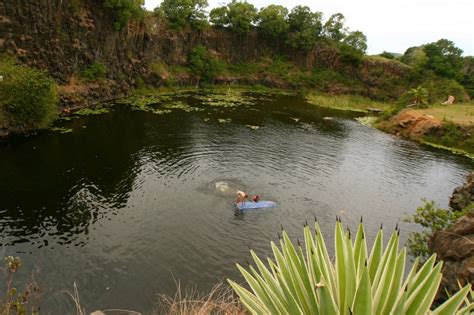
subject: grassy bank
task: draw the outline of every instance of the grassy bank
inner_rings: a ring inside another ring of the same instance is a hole
[[[470,101],[472,102],[466,103],[457,104],[449,105],[433,105],[432,107],[425,109],[414,109],[410,111],[419,114],[431,116],[437,119],[454,123],[463,126],[474,126],[474,102]]]
[[[372,109],[381,111],[389,109],[391,105],[388,103],[383,102],[375,101],[363,96],[357,95],[333,95],[323,94],[312,91],[306,94],[306,98],[309,103],[315,105],[340,110],[367,113]]]

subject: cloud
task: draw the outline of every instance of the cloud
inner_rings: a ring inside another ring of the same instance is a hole
[[[474,1],[470,0],[400,0],[396,1],[380,0],[321,0],[317,1],[311,0],[300,0],[296,2],[292,2],[291,6],[302,5],[307,5],[314,11],[321,11],[327,19],[333,13],[342,12],[346,18],[346,25],[353,30],[359,30],[365,33],[368,39],[368,54],[374,54],[386,51],[403,53],[407,48],[435,41],[442,38],[449,39],[464,51],[464,55],[474,55],[474,20],[471,15],[474,10]],[[271,4],[279,4],[289,7],[288,1],[278,0],[255,0],[250,2],[259,8]],[[161,0],[145,0],[145,6],[151,10],[160,4]],[[209,0],[210,9],[228,2],[219,0]]]

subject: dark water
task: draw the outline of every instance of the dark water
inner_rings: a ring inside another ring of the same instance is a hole
[[[0,224],[4,255],[20,256],[25,264],[23,277],[35,268],[43,292],[43,312],[54,314],[72,313],[73,305],[66,295],[57,292],[78,285],[82,301],[87,310],[119,308],[148,312],[152,309],[157,293],[174,293],[178,278],[184,286],[194,284],[204,291],[225,277],[239,278],[233,263],[245,263],[250,247],[262,254],[270,254],[269,242],[276,239],[282,224],[293,238],[301,237],[303,222],[317,216],[331,248],[335,215],[340,215],[348,226],[354,228],[363,215],[370,242],[382,221],[389,232],[405,213],[412,213],[425,197],[445,207],[452,191],[474,166],[469,160],[442,152],[430,150],[361,125],[348,114],[315,108],[297,97],[279,96],[271,100],[259,100],[256,105],[233,108],[210,107],[193,100],[186,100],[205,111],[185,112],[179,110],[163,115],[134,111],[118,106],[109,114],[79,119],[69,123],[75,132],[64,134],[44,134],[26,138],[14,138],[0,145]],[[232,205],[236,188],[278,202],[279,208],[235,215]],[[413,227],[402,224],[403,240]],[[256,131],[246,125],[261,126]],[[330,115],[332,120],[322,119]]]

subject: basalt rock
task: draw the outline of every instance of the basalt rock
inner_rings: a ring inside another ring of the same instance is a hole
[[[469,205],[474,202],[474,171],[468,175],[466,183],[456,188],[453,193],[450,199],[449,204],[452,209],[459,211],[465,208]]]
[[[150,16],[146,17],[144,22],[132,23],[121,31],[114,30],[114,12],[104,7],[103,0],[34,0],[1,0],[0,5],[0,53],[5,52],[15,55],[24,64],[45,70],[62,85],[61,91],[71,92],[71,85],[75,86],[73,95],[67,93],[61,97],[63,106],[84,106],[115,95],[120,96],[138,82],[157,85],[164,85],[164,80],[151,71],[150,65],[158,61],[169,66],[181,66],[186,65],[188,55],[196,45],[204,45],[218,58],[232,64],[282,56],[299,67],[311,71],[315,69],[327,69],[348,74],[360,83],[357,88],[349,86],[330,86],[327,92],[340,93],[354,93],[373,96],[384,90],[386,95],[395,97],[401,94],[399,79],[408,74],[408,67],[396,62],[368,60],[357,66],[344,63],[337,48],[321,42],[312,50],[308,52],[295,49],[282,40],[268,39],[255,30],[245,34],[238,34],[222,28],[210,28],[205,30],[185,29],[180,31],[170,30],[163,22]],[[253,77],[243,76],[218,78],[217,82],[226,83],[261,84],[279,87],[293,87],[280,78],[264,75]],[[84,83],[78,82],[81,72],[95,61],[103,63],[107,68],[107,79],[99,88],[88,82]],[[194,84],[195,80],[192,76],[184,75],[174,78],[177,84]],[[84,88],[76,87],[80,84],[85,84]],[[391,87],[384,86],[389,82]]]
[[[453,227],[447,230],[437,231],[429,241],[429,251],[438,254],[438,259],[444,261],[443,272],[440,294],[441,300],[446,297],[445,289],[451,293],[458,291],[458,280],[461,285],[465,285],[469,283],[474,287],[474,210],[471,210],[467,215],[460,217]],[[472,203],[473,191],[473,181],[474,173],[470,173],[467,178],[467,182],[463,185],[455,189],[453,196],[461,196],[459,200],[452,196],[450,204],[453,208],[453,199],[456,203],[456,207],[462,207],[462,209],[468,206]],[[468,201],[469,199],[469,203],[463,203]]]

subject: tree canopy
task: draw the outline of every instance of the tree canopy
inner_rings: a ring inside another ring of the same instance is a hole
[[[462,76],[461,71],[463,65],[463,61],[461,56],[463,51],[455,46],[453,42],[446,39],[441,39],[436,42],[425,45],[423,50],[427,58],[425,67],[433,71],[437,74],[444,77],[460,80]]]
[[[304,49],[308,49],[314,46],[319,37],[322,35],[322,12],[312,12],[310,8],[306,6],[302,6],[298,5],[292,9],[288,16],[289,30],[290,31],[289,38],[289,42],[292,46]]]
[[[117,30],[122,30],[128,23],[132,19],[143,19],[143,10],[144,0],[102,0],[105,7],[113,10],[114,14],[114,28]]]
[[[185,27],[187,25],[191,25],[198,28],[201,28],[207,25],[207,17],[205,9],[208,5],[207,0],[164,0],[160,7],[171,26],[178,29]]]
[[[262,32],[267,35],[274,38],[286,35],[289,28],[289,24],[287,20],[288,9],[280,5],[269,5],[269,6],[262,8],[258,14],[258,25]]]

